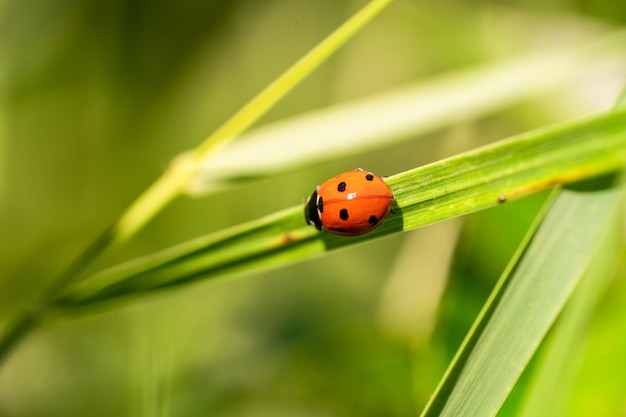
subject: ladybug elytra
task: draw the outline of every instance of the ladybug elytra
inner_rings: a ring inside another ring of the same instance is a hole
[[[318,186],[305,203],[305,217],[307,222],[320,230],[324,229],[333,234],[348,236],[355,236],[367,233],[377,227],[391,211],[394,200],[392,191],[382,178],[372,173],[359,168],[337,175]]]

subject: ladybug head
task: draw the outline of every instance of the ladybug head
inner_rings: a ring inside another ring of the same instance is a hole
[[[307,198],[305,205],[305,217],[308,224],[315,226],[318,230],[322,230],[322,223],[320,219],[319,212],[319,206],[321,203],[321,198],[318,198],[318,186],[311,195]]]

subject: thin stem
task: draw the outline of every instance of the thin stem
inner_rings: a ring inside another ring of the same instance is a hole
[[[218,129],[194,150],[192,156],[193,162],[198,163],[204,160],[210,154],[220,147],[240,134],[254,123],[261,117],[309,74],[385,8],[393,0],[373,0],[365,6],[288,69],[230,118]]]

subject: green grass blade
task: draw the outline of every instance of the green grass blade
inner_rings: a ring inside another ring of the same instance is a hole
[[[461,215],[559,184],[565,183],[621,169],[624,165],[626,151],[624,139],[626,135],[626,111],[621,111],[555,128],[536,131],[468,152],[452,158],[393,176],[388,182],[394,192],[402,216],[390,219],[388,229],[394,226],[407,230],[440,220]]]
[[[587,335],[588,327],[600,295],[613,277],[617,258],[622,242],[622,224],[618,224],[603,243],[605,247],[597,251],[597,255],[592,261],[588,270],[559,319],[538,360],[534,370],[518,415],[522,417],[530,417],[543,414],[553,416],[564,415],[567,405],[582,358]],[[615,109],[626,109],[626,88],[616,103]]]
[[[505,273],[497,289],[504,288],[503,294],[492,295],[491,299],[497,300],[493,305],[485,305],[486,314],[481,315],[480,322],[473,327],[479,331],[468,335],[469,343],[465,343],[457,356],[462,359],[455,362],[422,416],[494,416],[507,397],[525,367],[570,296],[582,276],[592,270],[594,260],[606,247],[605,243],[613,237],[620,220],[623,198],[623,187],[604,190],[583,192],[570,190],[565,190],[556,198],[538,231],[525,251],[521,261],[513,260],[515,267],[510,278]]]
[[[526,397],[522,403],[520,417],[532,417],[540,415],[564,416],[568,401],[579,370],[586,339],[588,325],[600,295],[614,276],[613,272],[622,242],[621,227],[618,218],[613,228],[609,230],[605,240],[598,242],[600,246],[590,263],[589,267],[560,317],[546,344],[543,352],[536,364],[535,371],[528,385],[529,389]]]
[[[145,292],[240,271],[279,266],[319,255],[331,249],[342,247],[403,230],[409,230],[431,223],[500,204],[504,201],[563,183],[618,170],[626,163],[626,111],[612,113],[550,129],[529,133],[426,166],[390,177],[386,180],[394,192],[397,204],[394,213],[375,231],[362,237],[348,238],[318,232],[304,223],[302,206],[298,206],[253,222],[191,241],[162,252],[101,272],[67,292],[60,304],[69,305],[85,304],[131,294]]]

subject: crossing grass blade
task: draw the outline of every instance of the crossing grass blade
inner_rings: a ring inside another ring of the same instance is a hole
[[[626,162],[626,111],[619,111],[523,135],[387,178],[396,198],[394,213],[374,232],[358,238],[346,238],[318,232],[304,223],[302,206],[297,206],[255,221],[191,241],[158,253],[103,271],[76,285],[60,297],[55,304],[66,307],[90,304],[230,274],[284,265],[323,254],[324,252],[404,230],[410,230],[428,224],[501,204],[511,199],[565,183],[620,170]]]
[[[581,366],[588,335],[588,326],[601,295],[614,276],[617,254],[623,242],[622,229],[618,223],[604,242],[599,242],[603,246],[597,253],[564,310],[540,353],[525,391],[523,400],[520,404],[517,415],[521,417],[530,417],[538,415],[564,415],[571,397],[575,380]],[[624,90],[617,101],[615,109],[626,108],[626,90]],[[594,218],[586,221],[595,221]]]
[[[614,276],[616,260],[622,242],[621,227],[615,227],[610,230],[606,238],[597,243],[600,245],[570,300],[559,318],[536,363],[518,414],[521,417],[530,417],[540,415],[563,415],[572,393],[573,386],[580,368],[584,349],[586,345],[588,326],[600,296]]]
[[[510,278],[505,274],[500,285],[494,292],[492,304],[486,305],[483,313],[457,355],[457,359],[422,416],[490,416],[495,415],[581,278],[587,273],[594,272],[596,259],[608,248],[613,259],[617,253],[615,234],[619,231],[624,190],[620,186],[604,190],[590,191],[565,190],[557,197],[518,264],[514,259]],[[500,287],[504,288],[502,294],[497,293]]]

